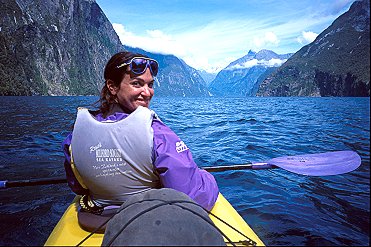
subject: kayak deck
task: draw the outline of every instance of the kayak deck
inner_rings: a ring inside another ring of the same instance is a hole
[[[237,245],[246,245],[250,243],[249,238],[258,246],[264,246],[264,244],[250,227],[224,197],[222,194],[219,194],[217,201],[211,212],[213,214],[244,234],[244,236],[214,217],[213,215],[209,215],[211,219],[218,228],[232,241]],[[91,233],[79,227],[77,216],[78,208],[78,195],[71,205],[67,209],[45,243],[45,246],[76,246],[85,238]],[[82,244],[82,246],[100,246],[102,243],[104,234],[100,234],[96,233],[91,236],[85,241]],[[228,243],[228,242],[225,238],[225,242]]]

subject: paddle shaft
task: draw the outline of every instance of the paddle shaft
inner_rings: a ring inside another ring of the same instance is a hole
[[[17,187],[33,186],[40,185],[47,185],[56,184],[67,183],[67,182],[66,178],[61,177],[59,178],[49,178],[31,179],[27,180],[5,181],[0,181],[0,189],[3,189]],[[225,166],[203,167],[201,168],[209,172],[217,172],[235,170],[256,169],[260,169],[275,168],[274,166],[268,165],[268,167],[266,163],[258,163],[254,164],[245,164],[237,165]]]
[[[54,184],[67,183],[67,182],[66,178],[61,177],[59,178],[48,178],[32,179],[26,180],[6,181],[0,181],[0,189],[4,189],[8,188],[17,187],[34,186],[39,185],[47,185]]]
[[[242,164],[236,165],[222,166],[204,167],[201,168],[209,172],[219,172],[223,171],[240,170],[254,169],[255,170],[262,169],[266,169],[277,168],[277,166],[266,163],[252,163],[248,164]]]
[[[216,172],[233,170],[256,169],[265,169],[276,168],[278,167],[297,174],[315,176],[335,175],[349,172],[354,170],[360,166],[361,162],[361,158],[355,151],[337,151],[333,152],[322,153],[280,157],[272,159],[266,162],[237,165],[206,167],[201,168],[209,172]],[[13,181],[0,181],[0,189],[4,188],[19,187],[37,185],[43,185],[65,183],[67,182],[65,178],[44,178],[40,179],[36,179]]]

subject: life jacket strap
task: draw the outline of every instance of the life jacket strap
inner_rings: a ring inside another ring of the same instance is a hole
[[[104,210],[104,207],[102,206],[97,205],[90,197],[89,195],[84,195],[80,198],[79,202],[81,209],[79,209],[83,212],[87,212],[92,213],[97,215],[101,215]]]

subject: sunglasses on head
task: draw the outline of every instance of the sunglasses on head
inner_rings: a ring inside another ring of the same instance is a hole
[[[116,68],[120,68],[129,65],[130,67],[130,69],[134,74],[139,75],[144,73],[147,67],[149,67],[150,70],[152,75],[155,76],[157,75],[159,66],[157,61],[153,59],[142,57],[133,57],[129,62],[123,63],[117,66]]]

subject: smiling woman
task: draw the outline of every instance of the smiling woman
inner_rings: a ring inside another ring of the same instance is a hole
[[[106,97],[114,100],[114,103],[118,103],[125,112],[131,113],[139,107],[137,106],[149,107],[149,104],[154,94],[153,83],[153,77],[157,75],[158,71],[158,64],[155,60],[143,57],[133,57],[129,62],[121,63],[120,65],[112,67],[122,54],[123,53],[118,53],[109,61],[104,74],[106,82],[105,87],[103,90],[101,100],[104,101]],[[123,79],[119,80],[114,76],[110,76],[118,73]],[[105,114],[104,109],[101,108],[103,114]],[[118,70],[124,70],[120,72],[115,72]]]
[[[202,207],[209,210],[213,207],[217,199],[219,191],[214,177],[205,170],[199,169],[186,145],[173,131],[160,121],[155,112],[149,109],[150,103],[154,94],[153,81],[159,70],[157,61],[141,54],[129,52],[121,52],[114,55],[108,62],[104,71],[105,84],[101,92],[99,111],[90,111],[85,108],[79,108],[73,131],[63,143],[65,158],[65,167],[68,184],[74,192],[82,196],[79,202],[81,207],[79,213],[95,218],[100,216],[113,207],[119,207],[134,195],[138,195],[164,187],[183,192]]]

